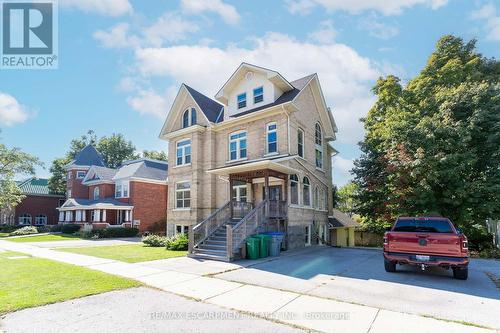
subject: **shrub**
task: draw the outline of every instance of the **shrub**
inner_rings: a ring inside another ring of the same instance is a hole
[[[496,248],[489,248],[491,249],[486,249],[478,253],[480,258],[491,259],[500,259],[500,249]]]
[[[480,252],[490,249],[494,248],[493,239],[493,234],[489,233],[486,227],[482,225],[478,224],[471,225],[473,226],[464,227],[464,233],[467,237],[470,249]]]
[[[99,237],[99,235],[93,231],[79,231],[74,234],[77,236],[86,239],[98,239]]]
[[[188,248],[188,238],[186,234],[178,234],[172,237],[170,237],[167,241],[166,248],[169,250],[180,251],[189,249]]]
[[[10,233],[19,229],[23,228],[23,226],[15,225],[4,225],[0,227],[0,232],[6,233]]]
[[[142,241],[145,244],[152,247],[166,247],[168,240],[168,238],[164,236],[154,235],[150,235],[146,236],[143,236]]]
[[[140,231],[136,228],[123,228],[119,227],[121,228],[110,228],[94,230],[93,233],[98,235],[98,238],[109,238],[130,237],[136,237],[139,232]]]
[[[23,227],[10,233],[10,236],[18,236],[25,235],[36,234],[38,233],[38,229],[36,227],[30,226],[26,226],[24,227]]]
[[[82,225],[74,224],[64,224],[61,229],[61,232],[67,234],[72,234],[80,230],[81,226]]]
[[[54,225],[50,227],[50,231],[53,232],[61,232],[62,230],[63,225],[61,224],[56,224],[58,225]]]
[[[38,231],[39,233],[43,233],[50,232],[51,231],[51,227],[47,225],[40,225],[42,226],[37,226]]]

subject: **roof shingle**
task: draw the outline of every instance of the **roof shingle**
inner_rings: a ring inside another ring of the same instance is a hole
[[[100,153],[96,150],[94,146],[88,145],[83,148],[67,166],[100,166],[104,167],[106,166],[102,157]]]

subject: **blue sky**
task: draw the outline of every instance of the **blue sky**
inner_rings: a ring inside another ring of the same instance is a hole
[[[363,129],[358,119],[366,114],[375,99],[370,90],[378,76],[394,73],[405,81],[417,74],[424,65],[438,38],[445,34],[454,34],[467,40],[477,38],[479,52],[489,57],[500,57],[500,4],[494,1],[452,0],[281,0],[270,1],[188,0],[139,1],[129,0],[59,0],[59,68],[55,70],[0,70],[0,125],[2,142],[38,156],[45,164],[45,169],[39,167],[38,176],[46,178],[52,160],[65,154],[71,139],[93,129],[98,136],[121,132],[140,149],[165,150],[167,145],[157,137],[180,83],[184,82],[212,97],[240,62],[244,61],[277,70],[290,80],[315,72],[319,75],[327,102],[331,107],[339,128],[338,139],[333,145],[341,152],[334,162],[334,183],[342,185],[351,177],[348,172],[359,153],[356,143],[363,138]]]

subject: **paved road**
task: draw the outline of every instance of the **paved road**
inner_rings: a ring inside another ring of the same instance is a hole
[[[220,333],[227,332],[302,332],[304,331],[263,319],[252,317],[214,305],[198,302],[157,290],[142,287],[106,293],[20,311],[5,316],[0,322],[0,331],[11,332],[39,332],[43,333],[62,332],[212,332]]]
[[[398,266],[398,273],[388,273],[384,271],[381,251],[376,249],[352,249],[325,247],[321,248],[317,247],[295,252],[296,254],[283,257],[275,261],[260,263],[253,266],[215,275],[215,277],[242,283],[246,283],[303,293],[316,296],[357,303],[389,310],[407,313],[420,314],[446,319],[469,322],[500,329],[500,291],[486,274],[487,271],[500,277],[500,261],[490,260],[472,260],[467,282],[453,279],[450,271],[435,269],[422,272],[419,268]]]

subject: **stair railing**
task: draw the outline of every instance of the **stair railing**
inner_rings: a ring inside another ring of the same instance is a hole
[[[230,201],[223,206],[212,213],[207,218],[196,225],[190,230],[189,250],[192,254],[192,250],[205,240],[214,232],[231,218],[232,214],[232,202]]]

